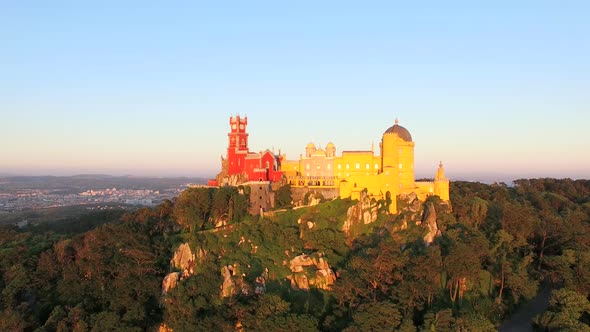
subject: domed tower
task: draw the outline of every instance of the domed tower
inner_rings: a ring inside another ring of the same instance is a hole
[[[326,156],[329,158],[334,158],[336,154],[336,149],[335,145],[331,142],[327,144],[326,149]]]
[[[449,180],[445,176],[444,168],[441,160],[435,177],[434,186],[434,191],[435,195],[439,196],[442,200],[446,201],[450,201],[449,188]]]
[[[414,149],[415,145],[408,130],[398,124],[397,118],[395,124],[384,132],[380,146],[381,150],[382,166],[381,172],[391,172],[399,178],[399,187],[400,191],[407,189],[415,189],[414,166]]]
[[[315,145],[313,143],[309,143],[306,147],[306,157],[309,158],[315,153],[316,149]]]

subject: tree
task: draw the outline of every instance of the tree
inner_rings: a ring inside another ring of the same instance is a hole
[[[288,184],[283,186],[278,189],[275,197],[276,206],[279,208],[284,208],[292,205],[292,201],[291,186]]]
[[[424,318],[424,331],[448,332],[452,331],[455,320],[451,309],[445,309],[437,312],[436,313],[432,312],[427,313]]]
[[[211,190],[207,188],[189,188],[180,194],[174,207],[174,215],[178,223],[192,232],[194,230],[202,230],[206,222],[209,220],[212,202],[211,194]]]
[[[583,322],[581,319],[583,314],[590,315],[590,303],[585,295],[566,289],[554,290],[551,297],[549,309],[534,320],[536,324],[546,330],[553,331],[590,331],[590,326],[587,321]]]
[[[482,264],[488,253],[489,247],[488,242],[481,232],[459,225],[449,230],[443,237],[443,241],[450,243],[444,247],[443,264],[444,270],[448,276],[447,286],[449,291],[450,300],[454,303],[457,299],[461,300],[466,289],[469,283],[473,283],[479,277]]]
[[[353,314],[353,324],[345,330],[349,332],[354,331],[396,331],[402,320],[402,316],[400,312],[393,303],[386,301],[381,302],[361,304]]]

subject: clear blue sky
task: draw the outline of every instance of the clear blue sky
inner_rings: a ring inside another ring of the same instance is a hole
[[[416,143],[416,176],[433,176],[439,160],[444,161],[450,179],[507,179],[538,176],[590,178],[590,1],[382,1],[260,1],[160,2],[159,6],[142,1],[3,1],[0,5],[0,173],[33,174],[107,173],[111,174],[212,176],[218,171],[220,155],[225,154],[229,115],[237,113],[249,115],[251,149],[280,148],[290,159],[297,158],[309,141],[324,145],[332,140],[339,150],[370,149],[372,141],[377,146],[383,131],[393,124],[395,117],[411,132]]]

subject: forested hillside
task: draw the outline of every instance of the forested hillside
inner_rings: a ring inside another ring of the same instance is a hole
[[[192,188],[156,207],[122,215],[114,213],[88,216],[61,224],[0,229],[0,331],[152,331],[170,329],[174,331],[496,331],[499,325],[544,287],[552,288],[550,307],[533,321],[538,331],[585,331],[590,329],[590,180],[515,180],[514,185],[455,182],[451,183],[451,207],[432,196],[424,204],[408,196],[397,203],[402,212],[396,215],[386,214],[388,202],[335,200],[300,209],[278,211],[261,218],[247,215],[247,188]]]

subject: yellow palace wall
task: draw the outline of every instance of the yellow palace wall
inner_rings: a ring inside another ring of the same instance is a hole
[[[392,201],[390,212],[397,213],[396,196],[405,194],[416,193],[420,200],[425,200],[428,196],[437,195],[444,201],[449,201],[449,181],[444,175],[444,170],[441,162],[434,181],[416,182],[414,172],[414,143],[409,132],[404,128],[398,125],[396,120],[395,125],[389,128],[383,135],[380,145],[380,156],[376,156],[373,150],[367,151],[343,151],[341,156],[336,156],[336,148],[331,142],[326,146],[326,150],[318,149],[311,143],[306,146],[306,155],[301,155],[299,159],[289,161],[283,158],[282,168],[289,183],[294,187],[309,186],[321,186],[339,188],[340,198],[347,198],[358,199],[362,190],[367,189],[369,196],[376,199],[387,199],[389,194]]]

